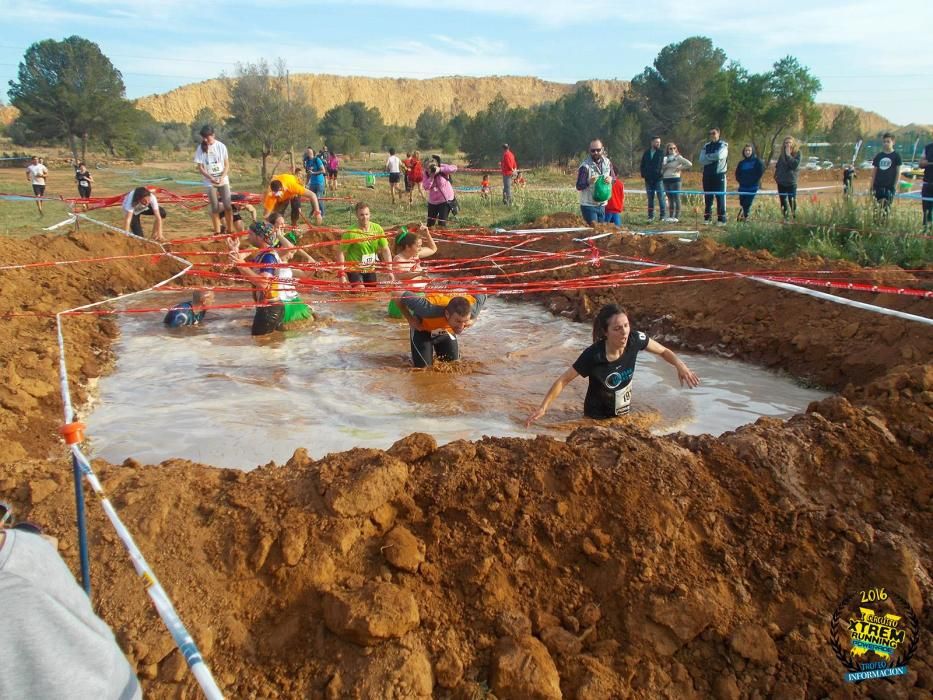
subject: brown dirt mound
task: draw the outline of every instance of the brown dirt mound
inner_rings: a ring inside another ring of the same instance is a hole
[[[905,679],[845,685],[828,640],[829,616],[845,592],[882,585],[908,598],[929,630],[931,501],[929,440],[933,416],[933,335],[922,327],[740,281],[548,295],[552,309],[583,319],[609,298],[625,302],[638,326],[677,338],[681,346],[729,352],[819,379],[844,391],[786,422],[766,418],[722,437],[653,437],[636,426],[581,428],[564,441],[493,438],[438,447],[432,437],[415,433],[386,451],[357,449],[313,461],[300,449],[285,466],[270,465],[247,474],[174,460],[149,468],[129,460],[121,466],[95,464],[111,497],[191,629],[229,697],[391,698],[551,698],[928,697],[933,687],[929,637],[924,637]],[[95,601],[154,697],[196,697],[195,687],[99,508],[90,506]],[[0,496],[62,539],[65,558],[74,564],[72,495],[67,461],[9,460],[0,477]],[[28,274],[16,286],[4,272],[4,309],[89,301],[106,290],[149,285],[160,274],[147,262],[74,273],[59,267],[47,287]],[[621,236],[606,244],[605,251],[732,269],[793,267],[818,261],[782,261],[704,243],[693,247]],[[23,453],[43,457],[61,412],[51,392],[27,407],[3,407],[3,435]],[[46,319],[5,319],[15,330],[1,346],[5,367],[33,352],[30,377],[55,385],[54,330]],[[72,364],[105,355],[112,336],[105,321],[67,322]],[[39,241],[31,255],[67,258],[139,243],[82,234]],[[31,438],[17,434],[17,426],[31,426]],[[918,313],[923,306],[895,300]]]

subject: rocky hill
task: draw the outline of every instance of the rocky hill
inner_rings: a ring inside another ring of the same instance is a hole
[[[420,113],[431,106],[449,116],[462,110],[471,116],[488,105],[500,92],[511,106],[529,107],[544,102],[553,101],[571,92],[579,85],[587,84],[605,101],[618,100],[628,88],[628,81],[606,80],[581,81],[575,84],[558,83],[531,77],[470,77],[456,76],[425,79],[353,77],[317,74],[295,74],[290,77],[291,85],[304,90],[310,102],[320,115],[333,107],[349,101],[360,101],[371,107],[378,107],[386,123],[413,126]],[[229,94],[225,84],[219,78],[187,85],[166,93],[140,98],[137,103],[139,107],[151,113],[157,120],[189,123],[201,108],[209,106],[222,116],[226,116]]]
[[[927,126],[920,127],[920,125],[913,124],[908,127],[900,127],[882,116],[875,112],[865,110],[855,107],[851,108],[858,114],[863,133],[870,134],[874,134],[886,130],[897,130],[900,128],[906,129],[910,127],[917,128],[931,128]],[[847,105],[828,103],[819,103],[822,124],[831,124],[833,120],[841,109]]]

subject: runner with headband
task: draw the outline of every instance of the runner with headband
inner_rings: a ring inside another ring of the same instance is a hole
[[[419,281],[425,279],[425,272],[420,260],[434,255],[437,251],[437,246],[428,227],[422,223],[415,232],[411,232],[407,227],[402,227],[395,239],[395,249],[396,253],[393,259],[393,269],[396,280],[413,290],[425,287],[425,282]],[[402,312],[393,298],[388,305],[388,315],[393,318],[403,318]],[[423,244],[422,233],[426,239],[426,245]]]

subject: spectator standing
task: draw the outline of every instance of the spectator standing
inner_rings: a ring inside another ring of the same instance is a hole
[[[754,153],[754,148],[752,144],[745,144],[742,152],[743,158],[736,167],[734,175],[738,184],[740,211],[737,217],[739,221],[747,220],[749,213],[762,179],[765,167],[763,162]]]
[[[515,157],[508,144],[504,143],[502,146],[503,150],[503,155],[500,164],[501,172],[503,179],[503,190],[502,199],[504,205],[512,206],[512,194],[511,189],[513,177],[517,169],[517,162]]]
[[[440,163],[439,158],[433,158],[424,177],[424,188],[427,192],[427,225],[445,227],[450,216],[452,207],[455,200],[455,194],[450,179],[450,174],[457,170],[456,165]]]
[[[640,174],[645,182],[647,201],[647,215],[649,224],[654,221],[654,200],[657,196],[660,219],[666,220],[664,189],[662,177],[662,166],[664,158],[661,148],[661,138],[656,136],[651,139],[650,147],[643,154],[640,166]]]
[[[46,186],[46,179],[49,171],[42,161],[38,156],[33,156],[30,163],[26,168],[26,179],[31,183],[33,194],[36,198],[36,204],[40,217],[43,213],[42,202],[42,197],[44,197]]]
[[[796,218],[796,197],[801,154],[796,139],[789,136],[783,140],[781,153],[776,162],[774,176],[778,189],[781,208],[785,223]]]
[[[854,184],[854,180],[856,176],[856,171],[854,163],[846,163],[843,167],[843,188],[845,197],[851,195]]]
[[[230,163],[226,146],[215,138],[213,126],[205,125],[200,130],[201,142],[195,152],[194,159],[202,176],[207,192],[210,205],[210,212],[214,235],[219,235],[221,230],[220,215],[221,210],[225,213],[227,231],[233,231],[233,226],[229,175]]]
[[[396,200],[396,196],[399,191],[399,185],[401,181],[401,176],[402,166],[401,159],[397,156],[394,148],[389,148],[389,156],[384,167],[388,174],[390,191],[392,203],[395,204]]]
[[[922,219],[924,231],[927,231],[933,224],[933,142],[926,145],[920,160],[920,167],[924,170],[921,194],[922,200]]]
[[[873,167],[872,189],[875,197],[882,210],[882,215],[886,216],[893,201],[902,162],[901,156],[894,149],[895,139],[892,133],[885,133],[882,140],[883,144],[883,150],[877,154],[872,161]]]
[[[613,181],[610,198],[605,207],[605,221],[620,227],[622,227],[621,214],[624,210],[624,187],[621,178],[615,177]]]
[[[728,143],[720,139],[720,131],[717,127],[709,130],[709,141],[701,148],[699,162],[703,167],[702,182],[704,193],[704,220],[708,225],[712,221],[712,205],[715,198],[717,212],[717,223],[723,226],[726,222],[726,202],[725,198],[726,184],[726,175],[728,167]]]
[[[680,155],[676,145],[672,142],[667,144],[664,158],[662,162],[662,179],[664,188],[668,201],[668,209],[669,217],[666,221],[670,223],[679,223],[681,208],[680,196],[681,186],[681,174],[683,169],[692,167],[692,162]]]
[[[80,162],[75,171],[75,176],[77,184],[79,197],[83,199],[89,199],[92,195],[93,176],[88,170],[84,162]],[[82,207],[87,210],[87,205],[85,202]]]
[[[582,217],[588,225],[605,222],[605,207],[611,196],[611,186],[612,166],[610,161],[605,154],[601,140],[595,139],[589,144],[589,154],[580,165],[577,175],[576,188],[579,193],[579,199]]]

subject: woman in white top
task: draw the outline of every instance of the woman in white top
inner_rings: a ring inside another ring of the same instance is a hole
[[[155,195],[145,187],[138,187],[128,193],[124,199],[122,205],[124,216],[123,228],[130,231],[138,237],[145,237],[140,220],[140,215],[149,215],[154,217],[152,238],[160,243],[165,241],[162,231],[162,223],[167,214],[164,208],[160,207]]]
[[[434,255],[437,251],[437,246],[428,227],[422,223],[414,233],[403,227],[395,239],[395,248],[396,252],[393,258],[393,269],[396,280],[403,283],[407,289],[423,289],[426,283],[422,281],[426,276],[420,260]],[[388,315],[393,318],[403,318],[402,314],[394,300],[390,300],[388,307]],[[426,239],[422,240],[422,233]]]
[[[676,144],[668,142],[662,162],[662,177],[665,191],[667,195],[669,216],[665,221],[675,223],[679,221],[681,208],[680,203],[681,173],[684,168],[692,167],[692,162],[679,154]]]

